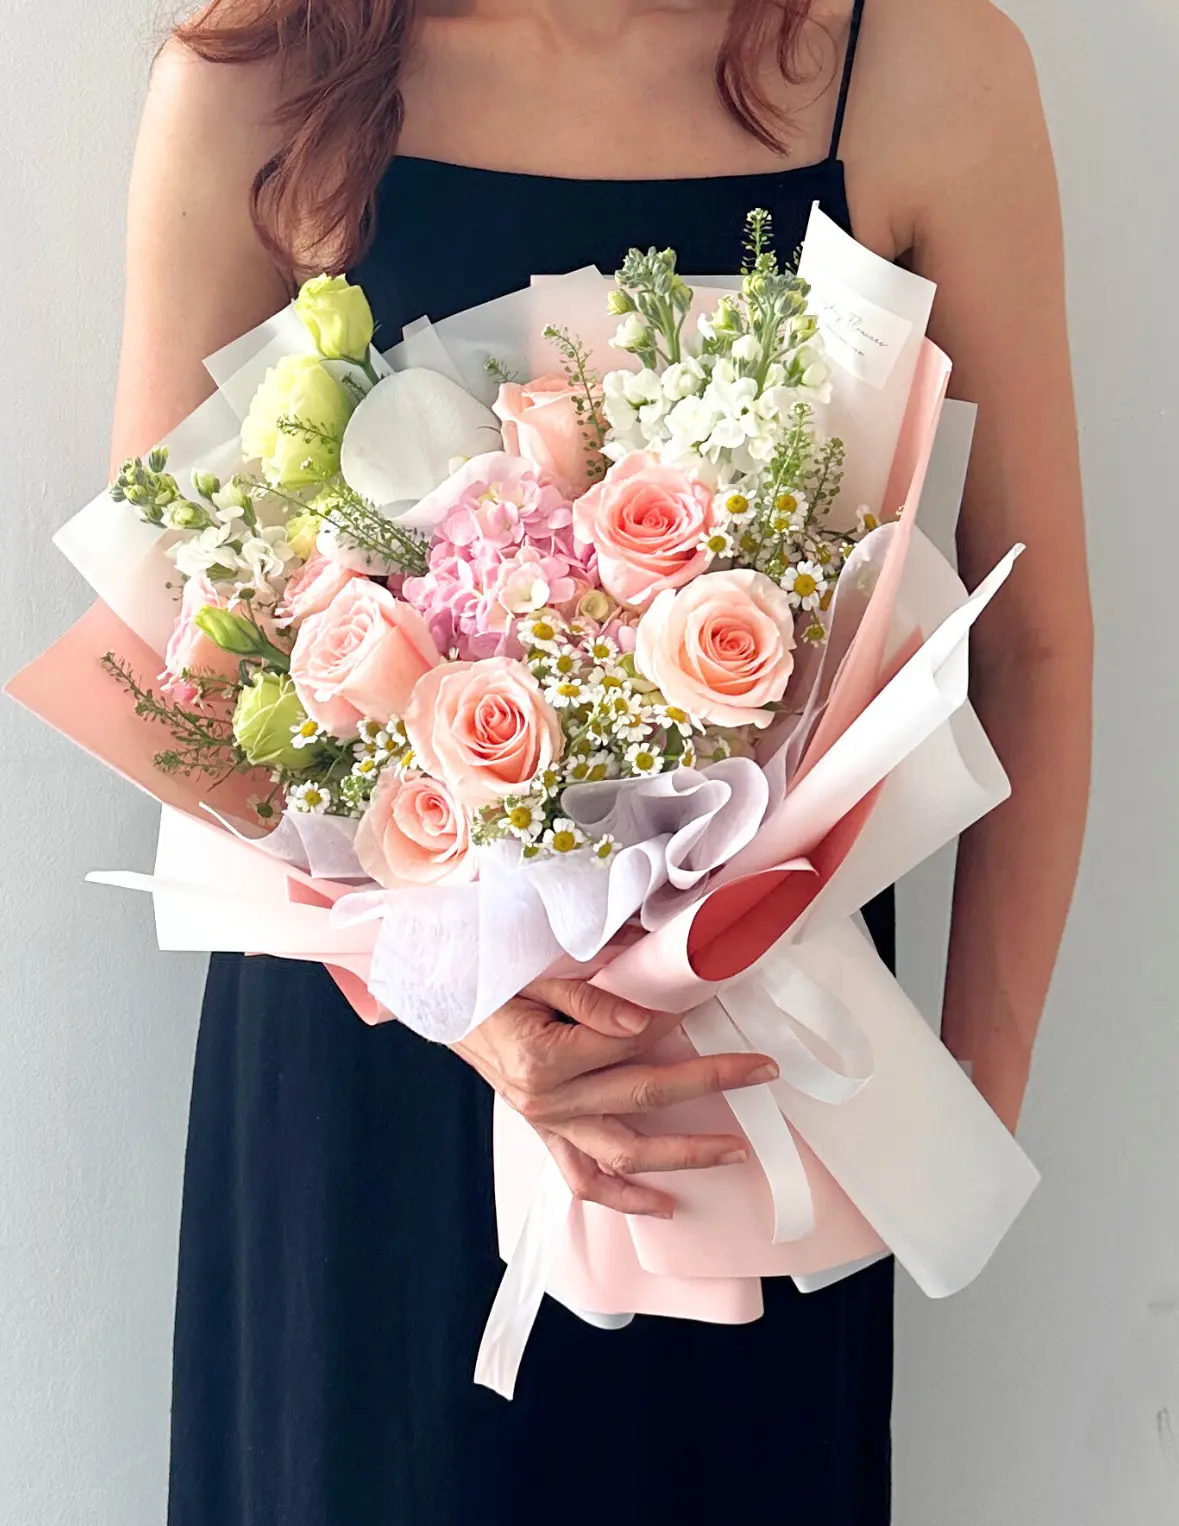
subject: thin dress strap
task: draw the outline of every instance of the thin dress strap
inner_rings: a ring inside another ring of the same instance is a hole
[[[835,159],[838,155],[848,100],[850,86],[863,15],[865,0],[854,0],[840,91],[834,122],[829,155],[829,159]]]

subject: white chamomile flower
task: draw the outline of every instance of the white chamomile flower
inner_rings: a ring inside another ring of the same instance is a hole
[[[733,530],[743,527],[750,518],[752,507],[749,495],[739,490],[734,489],[717,495],[715,505],[726,527]]]
[[[656,707],[654,715],[663,728],[669,731],[674,730],[684,737],[690,737],[694,731],[703,731],[703,725],[697,718],[680,707],[668,703]]]
[[[572,647],[563,646],[545,657],[546,672],[553,678],[565,678],[575,676],[579,673],[581,665],[580,655]]]
[[[799,531],[806,523],[809,502],[803,496],[787,491],[781,491],[776,496],[773,503],[771,515],[771,527],[779,534]]]
[[[677,761],[680,767],[694,769],[697,765],[697,755],[695,745],[688,741],[683,747]]]
[[[791,604],[796,608],[812,611],[819,607],[827,586],[823,570],[816,562],[805,560],[787,569],[782,579],[782,586],[790,597]]]
[[[587,687],[583,679],[575,674],[564,676],[550,675],[543,692],[545,700],[555,709],[560,710],[576,707],[584,702],[587,697]]]
[[[313,746],[326,734],[323,727],[310,718],[306,718],[292,727],[292,744],[295,749],[300,750]]]
[[[860,536],[865,536],[880,527],[881,521],[868,505],[861,505],[857,512],[857,529]]]
[[[603,635],[596,635],[586,641],[584,647],[585,656],[598,667],[604,667],[613,663],[618,654],[618,646],[612,639]]]
[[[725,529],[717,528],[702,536],[697,543],[697,548],[707,554],[710,559],[725,558],[732,557],[734,550],[734,542],[732,537]]]
[[[532,786],[545,797],[550,797],[560,792],[563,786],[563,782],[560,772],[556,769],[550,768],[537,775]]]
[[[374,779],[379,775],[381,766],[374,755],[369,751],[358,757],[352,768],[351,772],[354,777],[362,779]]]
[[[257,820],[267,825],[276,822],[281,813],[273,795],[251,795],[247,802],[248,808],[252,810]]]
[[[657,749],[639,741],[626,750],[625,760],[632,774],[636,776],[654,776],[662,772],[664,761],[662,754]]]
[[[820,645],[826,640],[827,634],[826,628],[820,619],[815,618],[806,628],[803,633],[802,639],[810,645]]]
[[[371,719],[362,719],[358,727],[358,734],[361,744],[373,744],[377,736],[384,729],[380,723]]]
[[[504,820],[510,833],[523,841],[533,841],[540,833],[544,824],[544,803],[539,798],[514,800],[504,806]]]
[[[552,827],[545,835],[544,844],[550,851],[560,854],[570,853],[583,846],[586,840],[583,833],[574,822],[565,818],[556,818]]]
[[[649,713],[637,696],[620,690],[612,696],[608,703],[611,730],[616,737],[628,742],[638,743],[647,737],[653,728]]]
[[[721,733],[711,733],[700,743],[700,754],[707,762],[714,763],[722,761],[730,757],[733,750],[729,739]]]
[[[526,646],[534,650],[555,654],[559,651],[562,637],[565,631],[564,622],[556,612],[547,608],[542,608],[521,622],[519,629],[521,638]]]
[[[325,814],[331,805],[330,791],[322,785],[309,781],[293,787],[289,793],[288,800],[294,810],[309,814]]]
[[[610,834],[605,834],[593,843],[592,850],[595,858],[604,862],[609,860],[618,849],[619,845],[616,839]]]

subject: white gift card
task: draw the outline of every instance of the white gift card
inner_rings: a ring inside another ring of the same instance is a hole
[[[886,385],[914,328],[913,322],[868,299],[828,272],[820,275],[811,273],[809,309],[817,319],[825,341],[829,360],[853,376],[880,390]]]

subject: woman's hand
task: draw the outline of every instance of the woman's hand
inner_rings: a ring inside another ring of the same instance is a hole
[[[644,1063],[642,1051],[681,1022],[675,1014],[654,1014],[583,981],[541,979],[504,1006],[454,1048],[542,1136],[575,1196],[625,1213],[670,1218],[675,1206],[672,1196],[626,1180],[633,1173],[700,1168],[739,1163],[747,1158],[748,1146],[741,1136],[648,1136],[626,1123],[622,1115],[643,1114],[709,1094],[776,1080],[778,1067],[764,1055],[743,1053],[694,1058],[673,1064]]]

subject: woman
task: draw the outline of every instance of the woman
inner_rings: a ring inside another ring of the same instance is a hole
[[[814,199],[882,255],[904,260],[939,283],[934,333],[956,359],[956,388],[981,404],[980,429],[959,543],[965,578],[974,582],[1016,538],[1030,546],[1019,575],[977,634],[975,702],[1015,781],[1014,801],[969,835],[960,857],[944,1029],[999,1115],[1013,1128],[1073,882],[1086,800],[1090,639],[1054,173],[1028,54],[1013,26],[985,0],[624,0],[218,0],[165,50],[153,78],[132,185],[126,338],[115,433],[116,461],[160,437],[208,391],[200,359],[283,304],[296,273],[344,267],[367,286],[387,345],[421,312],[439,317],[525,284],[534,272],[615,266],[629,243],[674,245],[687,272],[735,268],[744,212],[767,205],[783,250],[795,248]],[[731,1056],[660,1069],[643,1062],[645,1014],[574,985],[542,984],[510,1003],[452,1055],[396,1026],[363,1029],[324,977],[273,961],[216,958],[211,971],[195,1075],[182,1237],[173,1426],[171,1526],[456,1526],[798,1519],[812,1526],[881,1526],[888,1520],[892,1273],[886,1263],[805,1300],[787,1282],[766,1286],[766,1318],[740,1330],[642,1319],[626,1332],[601,1332],[546,1304],[512,1407],[471,1386],[472,1357],[497,1279],[489,1154],[490,1083],[538,1126],[576,1191],[626,1213],[673,1213],[676,1168],[722,1166],[739,1139],[645,1141],[619,1115],[755,1077],[760,1058]],[[668,1171],[666,1193],[627,1181],[648,1168]],[[876,907],[877,938],[888,948],[888,907]]]

